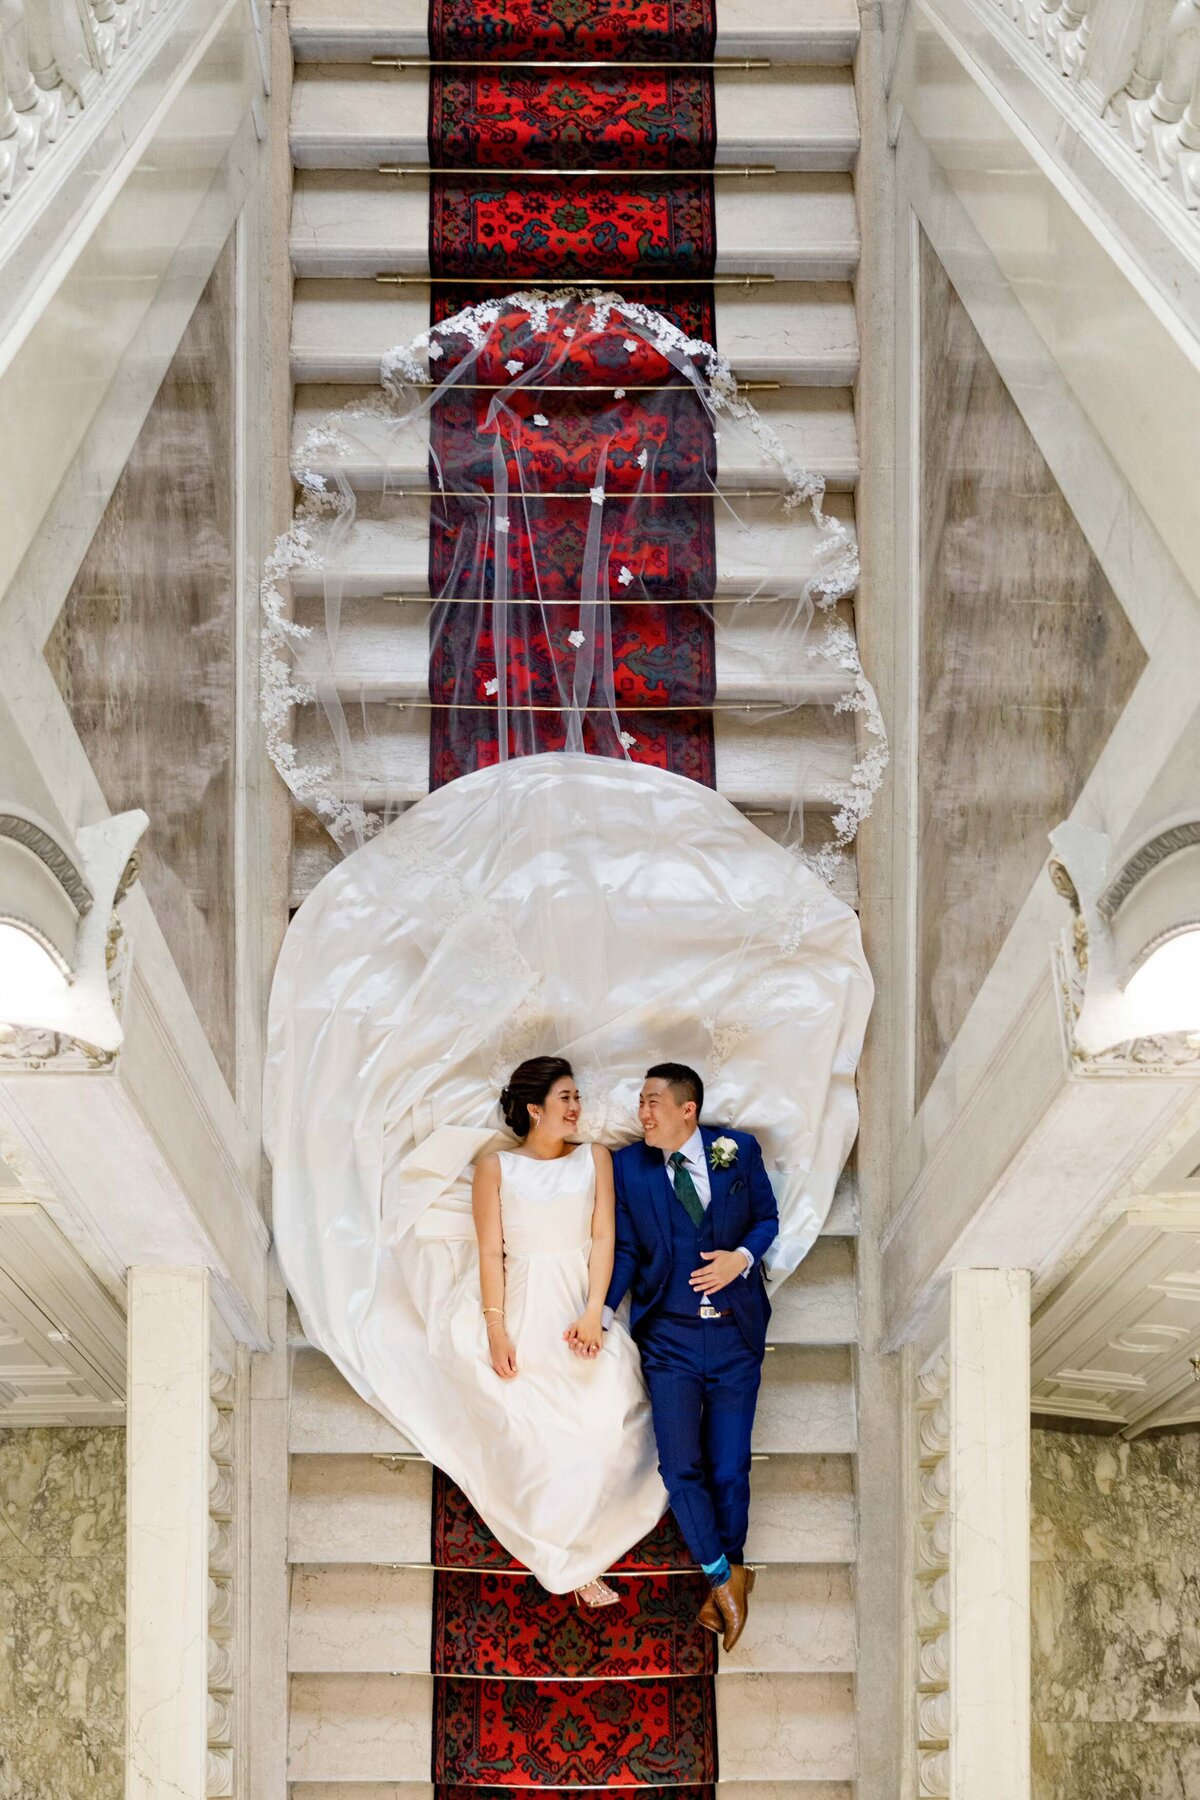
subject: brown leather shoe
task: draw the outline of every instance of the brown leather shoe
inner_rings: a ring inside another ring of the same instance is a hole
[[[710,1587],[709,1592],[698,1614],[698,1623],[707,1630],[721,1636],[724,1630],[724,1620],[714,1590]]]
[[[747,1566],[734,1564],[731,1568],[730,1580],[713,1590],[713,1597],[716,1601],[725,1624],[723,1646],[726,1652],[731,1651],[742,1634],[748,1617],[749,1599],[755,1580],[755,1570]]]

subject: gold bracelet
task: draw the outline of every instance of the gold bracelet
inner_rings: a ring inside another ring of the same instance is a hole
[[[482,1311],[485,1316],[490,1313],[494,1313],[503,1316],[503,1307],[483,1307]]]

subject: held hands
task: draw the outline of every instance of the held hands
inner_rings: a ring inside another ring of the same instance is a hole
[[[491,1318],[487,1324],[488,1347],[493,1369],[500,1378],[505,1380],[515,1378],[518,1372],[514,1346],[509,1338],[502,1318]]]
[[[749,1265],[745,1256],[738,1250],[717,1250],[700,1252],[707,1266],[692,1272],[689,1278],[689,1285],[697,1294],[710,1295],[717,1293],[745,1274]]]
[[[574,1353],[586,1359],[595,1358],[599,1353],[603,1342],[602,1313],[588,1310],[572,1323],[563,1334],[564,1340]]]

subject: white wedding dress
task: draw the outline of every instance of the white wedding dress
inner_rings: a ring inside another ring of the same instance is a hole
[[[564,1591],[601,1573],[655,1525],[667,1507],[637,1348],[622,1323],[614,1319],[598,1357],[587,1361],[569,1350],[562,1333],[586,1306],[595,1169],[590,1143],[550,1163],[502,1150],[500,1192],[505,1260],[505,1322],[516,1353],[518,1376],[504,1381],[492,1370],[475,1268],[433,1309],[430,1351],[459,1393],[457,1478],[475,1505],[488,1512],[497,1535],[553,1592]]]
[[[649,1062],[669,1058],[692,1063],[707,1082],[706,1121],[749,1129],[759,1138],[780,1209],[780,1235],[763,1261],[769,1284],[782,1281],[816,1241],[857,1126],[855,1072],[873,991],[855,915],[813,873],[712,790],[652,767],[556,752],[483,769],[430,794],[323,878],[298,911],[281,950],[271,997],[263,1122],[274,1169],[273,1225],[276,1250],[310,1342],[428,1458],[458,1482],[500,1541],[549,1587],[561,1591],[591,1580],[654,1525],[664,1506],[635,1349],[620,1327],[591,1367],[571,1355],[560,1334],[583,1307],[591,1180],[584,1153],[544,1166],[505,1154],[502,1204],[510,1268],[509,1313],[521,1374],[505,1384],[488,1363],[470,1193],[472,1163],[486,1150],[513,1147],[499,1125],[497,1094],[516,1062],[550,1052],[571,1059],[584,1101],[580,1135],[615,1147],[637,1136],[636,1095]]]

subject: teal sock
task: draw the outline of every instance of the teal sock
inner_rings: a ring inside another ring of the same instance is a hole
[[[708,1578],[711,1586],[716,1587],[729,1581],[731,1574],[730,1566],[726,1556],[722,1555],[716,1562],[701,1565],[703,1571]]]

